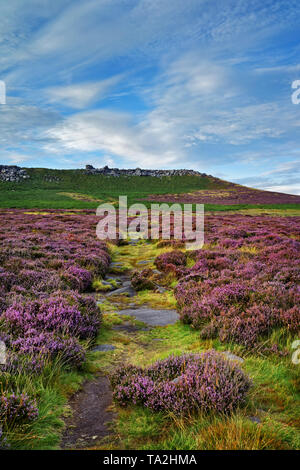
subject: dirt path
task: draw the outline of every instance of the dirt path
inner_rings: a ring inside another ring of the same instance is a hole
[[[93,381],[89,381],[85,383],[80,391],[74,395],[69,404],[72,410],[72,416],[65,420],[66,426],[66,430],[63,436],[61,444],[61,448],[84,448],[93,445],[98,441],[109,435],[110,431],[108,426],[115,416],[114,412],[107,410],[112,403],[112,395],[109,380],[106,376],[97,376]]]
[[[78,448],[82,449],[94,446],[113,433],[110,424],[116,416],[110,407],[112,406],[112,393],[109,380],[107,376],[99,374],[95,376],[93,380],[85,382],[80,390],[69,400],[69,405],[72,413],[71,416],[65,419],[66,428],[61,441],[61,449],[67,449]],[[118,277],[122,284],[113,292],[102,293],[103,300],[109,299],[117,308],[119,314],[124,315],[131,316],[144,323],[150,328],[157,326],[164,326],[174,323],[178,320],[178,313],[174,310],[160,309],[153,309],[148,306],[136,305],[135,300],[136,293],[131,286],[129,273],[121,273]],[[135,333],[143,327],[137,327],[125,321],[122,325],[114,327],[115,331],[119,329],[125,332],[130,337],[134,338]],[[118,301],[118,295],[124,293],[130,297],[130,308],[124,309],[124,305]],[[112,267],[118,265],[122,264],[122,257],[116,262],[112,263]],[[143,269],[145,263],[139,261],[139,269]],[[107,277],[113,277],[110,272]],[[125,362],[125,357],[122,357],[122,361]],[[116,297],[114,301],[114,294]]]

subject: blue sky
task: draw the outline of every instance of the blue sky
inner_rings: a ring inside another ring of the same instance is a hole
[[[6,81],[7,105],[0,105],[0,164],[13,164],[54,168],[80,168],[89,163],[99,167],[106,165],[126,168],[191,168],[254,187],[300,194],[300,106],[292,103],[292,82],[300,79],[300,1],[292,0],[74,0],[0,0],[0,80]]]

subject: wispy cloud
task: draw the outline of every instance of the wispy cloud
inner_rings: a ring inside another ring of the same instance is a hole
[[[31,160],[32,156],[28,154],[20,153],[16,151],[10,150],[12,151],[7,151],[3,152],[2,157],[3,155],[3,163],[5,163],[11,165],[20,165],[22,166],[25,162]]]
[[[107,79],[95,82],[86,82],[63,86],[55,87],[51,87],[46,90],[46,94],[50,103],[56,103],[65,105],[69,107],[82,109],[95,104],[100,100],[107,96],[112,88],[118,84],[122,77],[119,75]]]
[[[142,166],[155,167],[163,165],[167,165],[178,161],[178,151],[172,148],[164,140],[164,133],[159,132],[159,135],[154,135],[155,131],[151,130],[140,124],[134,125],[129,114],[100,110],[81,113],[74,115],[60,123],[45,133],[45,139],[50,141],[44,148],[50,152],[65,153],[102,151],[111,155],[118,156]]]
[[[269,67],[263,67],[255,69],[255,72],[264,74],[265,73],[290,73],[299,72],[300,70],[300,64],[297,64],[293,65],[284,65]]]
[[[191,166],[212,173],[226,173],[230,179],[257,177],[258,184],[286,187],[291,175],[287,166],[295,163],[295,149],[299,148],[300,107],[291,104],[290,76],[300,74],[298,21],[300,10],[299,1],[264,0],[235,1],[199,0],[100,0],[42,0],[11,0],[1,5],[0,34],[0,79],[6,79],[9,104],[0,108],[0,155],[4,161],[10,161],[11,152],[33,156],[25,163],[37,165],[76,166],[90,160],[101,164],[106,161],[122,166],[172,167]]]

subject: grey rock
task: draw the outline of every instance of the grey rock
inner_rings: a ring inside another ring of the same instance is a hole
[[[126,309],[118,311],[118,315],[127,315],[135,317],[138,320],[151,326],[164,326],[178,322],[179,316],[176,310],[159,309],[143,308],[137,308],[135,309]]]
[[[261,421],[258,417],[254,416],[250,416],[247,418],[253,422],[259,424],[261,423]]]
[[[130,333],[135,332],[142,331],[142,329],[138,326],[134,325],[129,322],[125,322],[119,325],[114,325],[112,328],[112,330],[119,331],[125,331]]]
[[[92,351],[94,352],[99,351],[103,352],[110,351],[116,349],[115,346],[108,344],[101,344],[103,345],[98,345],[93,348]]]
[[[122,286],[123,282],[123,280],[117,275],[115,275],[111,273],[110,272],[109,277],[106,278],[106,281],[109,282],[113,281],[117,283],[118,286]]]
[[[167,289],[161,286],[157,286],[156,289],[159,293],[163,293],[167,291]]]
[[[229,360],[236,361],[240,363],[243,363],[244,361],[244,359],[234,354],[229,351],[225,351],[221,353]]]
[[[103,285],[107,285],[111,286],[111,283],[109,281],[101,280],[101,281]]]
[[[47,174],[43,177],[44,181],[53,183],[57,183],[61,181],[61,179],[55,175]]]
[[[157,269],[153,269],[153,273],[159,275],[161,275],[163,273]]]
[[[26,171],[26,170],[14,165],[0,165],[0,181],[7,182],[19,182],[28,178],[29,178],[29,176]]]
[[[102,168],[95,168],[90,165],[86,165],[85,173],[90,174],[100,174],[109,177],[118,177],[123,176],[128,177],[133,176],[156,177],[181,176],[190,175],[202,177],[207,176],[205,173],[201,173],[197,171],[193,170],[184,169],[174,170],[154,170],[135,168],[137,169],[129,169],[109,168],[107,165]]]
[[[177,377],[171,381],[171,383],[176,384],[178,384],[180,381],[182,377],[180,376]]]
[[[106,296],[109,297],[113,295],[127,294],[129,297],[133,297],[136,295],[136,291],[130,286],[126,286],[117,289],[113,291],[108,293]]]

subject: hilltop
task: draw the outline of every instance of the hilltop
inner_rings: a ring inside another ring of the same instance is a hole
[[[288,209],[300,210],[300,196],[277,193],[249,188],[233,183],[193,170],[164,170],[122,169],[105,167],[97,169],[89,165],[84,169],[60,170],[41,168],[23,168],[16,166],[0,165],[0,208],[27,208],[72,209],[95,208],[102,202],[112,202],[117,204],[119,195],[127,195],[129,204],[141,201],[148,205],[153,201],[204,203],[207,210],[238,210],[248,208]]]

